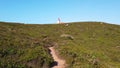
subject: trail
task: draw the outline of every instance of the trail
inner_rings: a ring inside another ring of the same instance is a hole
[[[51,52],[50,52],[55,62],[56,61],[58,63],[51,68],[65,68],[65,60],[60,59],[56,53],[54,47],[49,47],[49,48]]]

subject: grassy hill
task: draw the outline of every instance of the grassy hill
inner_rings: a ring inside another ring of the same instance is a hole
[[[105,23],[97,22],[83,22],[69,23],[68,25],[62,24],[35,25],[29,24],[22,24],[16,23],[18,24],[12,23],[8,23],[0,22],[0,67],[9,68],[15,67],[18,68],[24,68],[28,67],[37,68],[49,68],[53,60],[50,54],[49,53],[48,46],[52,46],[54,45],[56,49],[63,58],[67,61],[68,67],[69,68],[119,68],[120,66],[120,26],[118,25],[109,24]]]

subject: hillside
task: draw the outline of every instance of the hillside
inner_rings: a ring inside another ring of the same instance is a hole
[[[55,46],[56,49],[61,57],[65,59],[68,65],[68,68],[119,68],[120,66],[120,26],[118,25],[109,24],[105,23],[97,22],[83,22],[69,23],[68,25],[62,24],[54,24],[38,25],[26,24],[22,24],[16,23],[18,24],[12,23],[8,23],[0,22],[0,67],[3,68],[13,68],[11,67],[20,68],[24,68],[28,67],[37,68],[49,68],[53,62],[53,59],[49,53],[49,51],[48,47],[51,46]]]

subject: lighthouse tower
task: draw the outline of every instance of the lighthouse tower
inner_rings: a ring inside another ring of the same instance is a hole
[[[59,17],[57,23],[60,24],[61,24],[61,21]]]

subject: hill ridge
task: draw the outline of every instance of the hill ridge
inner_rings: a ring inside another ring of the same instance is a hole
[[[49,68],[54,61],[51,55],[50,55],[48,47],[52,46],[56,47],[55,48],[64,59],[65,59],[68,66],[68,68],[111,68],[111,67],[115,68],[119,68],[120,66],[120,50],[119,48],[120,44],[119,39],[120,41],[120,25],[110,24],[102,22],[82,22],[72,23],[68,23],[67,22],[68,26],[66,26],[63,24],[48,24],[42,25],[44,24],[39,25],[33,24],[20,24],[8,23],[0,22],[0,67],[6,68],[11,67],[20,67],[27,68],[25,67],[40,68]],[[69,35],[67,36],[61,37],[62,34]],[[70,36],[74,38],[75,39],[71,39]],[[55,44],[59,44],[60,45],[55,45]]]

